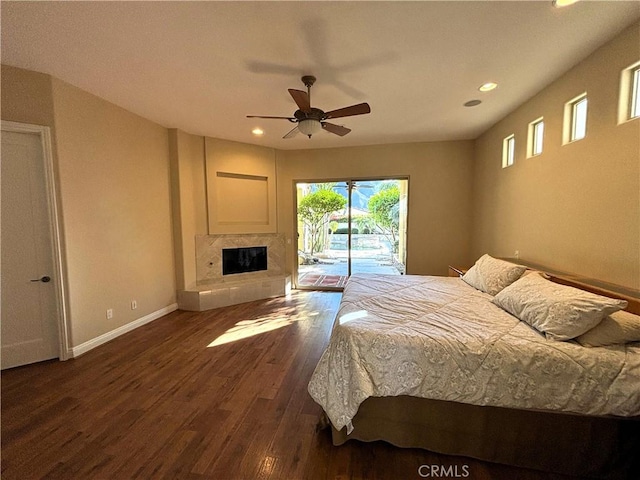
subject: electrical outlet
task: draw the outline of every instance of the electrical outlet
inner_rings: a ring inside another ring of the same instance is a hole
[[[133,310],[137,309],[137,302],[136,300],[132,300],[131,303],[131,309]]]
[[[106,312],[106,318],[108,319],[112,319],[113,317],[113,309],[107,309]]]
[[[519,250],[515,250],[514,255],[516,259],[519,259]]]

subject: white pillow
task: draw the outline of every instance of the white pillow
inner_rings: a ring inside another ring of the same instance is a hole
[[[591,329],[601,322],[604,317],[626,307],[628,302],[598,295],[571,287],[554,283],[545,279],[539,273],[533,273],[523,277],[501,291],[493,298],[492,302],[546,335],[547,338],[557,340],[567,340],[577,337]]]
[[[624,311],[617,311],[606,317],[598,324],[594,328],[579,336],[575,340],[583,346],[592,347],[622,344],[633,342],[640,341],[640,316]]]
[[[484,285],[479,274],[477,266],[477,262],[470,268],[469,268],[465,274],[461,276],[461,279],[473,287],[479,290],[483,291]]]
[[[464,281],[475,288],[491,295],[495,295],[503,289],[521,277],[526,267],[497,259],[486,254],[481,257],[476,262],[462,277]]]

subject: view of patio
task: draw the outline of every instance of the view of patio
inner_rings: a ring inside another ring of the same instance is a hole
[[[406,225],[406,180],[382,180],[378,181],[357,182],[353,181],[311,184],[298,184],[298,265],[297,288],[343,288],[350,274],[369,273],[396,275],[404,274],[404,240]]]

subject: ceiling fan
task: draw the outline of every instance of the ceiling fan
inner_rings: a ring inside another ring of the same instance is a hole
[[[311,107],[310,101],[311,97],[310,93],[311,87],[315,82],[316,78],[310,75],[305,75],[301,79],[304,84],[307,88],[307,92],[294,89],[287,89],[294,100],[299,109],[295,111],[292,117],[247,115],[247,118],[284,119],[297,124],[293,129],[286,134],[283,138],[290,138],[296,135],[299,131],[310,138],[314,134],[323,129],[331,133],[341,136],[348,134],[351,130],[346,127],[327,122],[326,120],[371,113],[370,106],[366,103],[362,103],[326,112],[317,108]]]

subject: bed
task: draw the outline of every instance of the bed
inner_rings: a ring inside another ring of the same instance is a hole
[[[334,445],[353,439],[365,441],[384,440],[400,447],[419,447],[438,452],[553,472],[595,477],[628,478],[640,469],[636,459],[640,450],[640,342],[629,342],[590,348],[578,342],[601,323],[625,308],[637,311],[640,302],[620,294],[605,298],[595,314],[581,303],[569,305],[581,311],[568,333],[563,330],[571,321],[562,309],[526,319],[530,303],[540,302],[539,294],[521,291],[525,283],[564,289],[539,272],[530,272],[520,267],[493,283],[491,268],[484,268],[484,278],[471,270],[465,278],[418,276],[352,275],[346,285],[330,340],[309,383],[309,393],[322,408],[331,425]],[[563,320],[559,326],[543,324],[555,315]],[[516,304],[524,298],[525,308],[508,304],[515,299]],[[489,257],[489,262],[494,268],[500,261]]]

